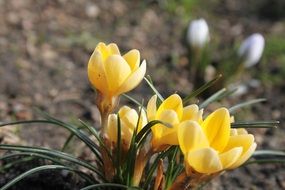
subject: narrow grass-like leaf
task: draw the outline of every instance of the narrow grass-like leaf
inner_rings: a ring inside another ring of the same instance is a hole
[[[141,103],[132,97],[126,94],[122,94],[125,98],[136,104],[137,106],[141,106]],[[145,109],[144,107],[143,109]]]
[[[11,167],[16,164],[29,161],[36,158],[39,158],[52,161],[53,163],[61,165],[65,165],[64,163],[57,159],[53,157],[48,156],[43,154],[33,153],[23,152],[19,152],[21,153],[13,153],[5,155],[1,157],[0,156],[0,160],[4,160],[14,158],[19,158],[20,156],[20,159],[17,159],[16,162],[9,162],[1,167],[0,166],[0,171],[3,170],[5,170]]]
[[[175,169],[173,173],[171,181],[173,182],[184,169],[184,165],[182,164],[178,164]]]
[[[136,141],[137,134],[139,125],[141,118],[142,111],[143,107],[143,100],[142,103],[141,102],[139,112],[138,116],[139,116],[137,121],[136,126],[133,132],[132,138],[130,144],[129,151],[128,151],[126,160],[125,165],[126,170],[124,172],[124,176],[126,176],[126,178],[125,180],[127,185],[131,185],[132,184],[132,180],[134,172],[135,164],[136,159],[138,150],[139,148],[138,144]]]
[[[233,107],[229,108],[229,111],[231,114],[236,112],[237,110],[242,108],[245,107],[250,106],[250,105],[266,101],[266,99],[262,98],[258,99],[256,99],[247,101],[242,103],[236,104],[238,105],[232,106]]]
[[[82,141],[85,143],[96,156],[101,163],[102,163],[102,159],[99,152],[99,147],[85,134],[79,130],[75,127],[69,124],[67,124],[61,121],[51,118],[49,119],[51,120],[34,120],[20,121],[4,123],[0,124],[0,127],[12,125],[25,124],[39,123],[43,123],[55,125],[62,127],[70,131],[71,132]]]
[[[165,182],[166,186],[166,189],[168,189],[168,187],[172,184],[172,180],[171,182],[173,171],[175,166],[175,162],[176,162],[175,158],[179,150],[179,147],[177,146],[176,145],[174,149],[173,147],[172,153],[171,151],[172,155],[169,155],[168,158],[168,168],[167,168],[165,176],[166,176]]]
[[[20,156],[22,158],[18,158],[16,161],[10,162],[9,162],[1,167],[0,170],[6,170],[10,168],[10,167],[14,167],[15,164],[21,164],[21,163],[33,160],[37,158],[39,159],[39,158],[51,161],[54,163],[52,164],[56,164],[64,166],[68,166],[67,164],[60,161],[54,158],[43,154],[31,153],[23,152],[19,152],[21,153],[14,153],[1,157],[0,160],[9,158],[18,157]],[[86,180],[90,183],[96,183],[97,181],[92,177],[86,174],[80,173],[77,174]]]
[[[108,149],[98,133],[95,128],[91,126],[79,119],[79,121],[82,125],[84,127],[88,129],[91,133],[97,140],[99,143],[100,147],[102,147],[106,152],[112,161],[114,160],[111,154],[109,149]]]
[[[65,152],[69,144],[70,142],[71,144],[72,139],[76,136],[72,133],[71,133],[66,140],[64,144],[61,149],[62,152]],[[84,127],[78,127],[78,129],[82,129]]]
[[[121,121],[120,116],[121,115],[117,114],[117,146],[116,151],[117,149],[116,156],[116,164],[117,168],[116,168],[118,176],[120,177],[121,175],[121,162],[120,164],[121,156],[121,148],[122,144],[121,133],[122,132],[121,129],[122,131],[121,126]]]
[[[264,164],[279,163],[285,163],[285,159],[259,159],[261,160],[257,160],[249,161],[242,165],[244,166],[252,164]]]
[[[279,121],[242,121],[244,122],[239,122],[231,123],[231,127],[234,128],[276,128],[279,123]]]
[[[36,158],[32,157],[21,157],[23,158],[18,158],[18,159],[13,161],[9,161],[8,163],[3,165],[3,166],[0,167],[0,172],[4,172],[3,171],[8,169],[14,166],[15,165],[30,161],[34,160]]]
[[[223,76],[221,74],[219,75],[212,80],[208,82],[196,90],[194,91],[183,99],[183,104],[186,105],[188,104],[190,100],[200,94],[213,85]]]
[[[86,175],[86,174],[81,171],[68,167],[60,165],[46,165],[44,166],[40,166],[27,171],[15,178],[2,187],[1,186],[0,190],[6,190],[11,187],[18,182],[27,177],[35,173],[47,170],[66,170]]]
[[[136,142],[139,142],[143,137],[151,128],[152,127],[157,124],[161,124],[167,127],[171,128],[172,126],[170,124],[163,122],[159,120],[154,120],[152,121],[151,121],[141,129],[141,131],[137,134],[136,138]]]
[[[252,157],[260,157],[258,156],[267,157],[285,157],[285,151],[275,150],[257,150],[253,153]]]
[[[65,128],[70,130],[72,132],[82,141],[87,145],[100,161],[102,164],[103,162],[100,153],[100,147],[90,139],[88,135],[85,134],[81,131],[77,129],[78,128],[68,123],[66,123],[51,116],[47,113],[45,112],[41,112],[42,115],[49,121],[51,121]]]
[[[74,157],[71,155],[58,151],[44,148],[36,147],[25,146],[15,145],[8,145],[0,144],[0,150],[9,150],[25,152],[32,153],[38,153],[43,154],[56,158],[65,160],[77,165],[80,166],[84,167],[92,171],[98,175],[102,180],[105,180],[104,176],[96,167],[89,163]]]
[[[154,173],[156,168],[157,168],[158,164],[160,159],[163,159],[170,154],[173,150],[174,148],[175,150],[176,146],[173,146],[171,147],[166,150],[159,153],[158,154],[154,161],[151,165],[150,169],[146,172],[147,176],[146,175],[145,181],[143,187],[143,189],[148,189],[148,188],[150,184]]]
[[[103,187],[108,187],[113,188],[111,187],[118,189],[116,188],[121,189],[131,190],[138,189],[140,190],[140,188],[136,187],[129,187],[125,185],[118,184],[112,183],[104,183],[100,184],[96,184],[85,187],[79,190],[89,190],[93,189],[91,190],[99,189]]]
[[[156,89],[152,83],[150,79],[148,79],[150,76],[147,76],[148,78],[144,77],[144,79],[152,90],[157,96],[159,101],[159,104],[164,101],[164,99],[160,93],[159,93],[157,89],[156,91]]]
[[[199,108],[202,109],[209,105],[211,103],[219,100],[227,91],[225,88],[222,89],[212,95],[208,98],[202,103],[199,105]]]

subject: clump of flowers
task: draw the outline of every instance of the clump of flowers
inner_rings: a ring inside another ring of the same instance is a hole
[[[122,56],[118,47],[114,43],[107,45],[103,43],[99,43],[92,54],[88,64],[88,76],[92,86],[97,90],[96,103],[101,115],[101,125],[99,130],[81,120],[78,125],[63,122],[46,114],[43,120],[22,121],[2,124],[0,126],[28,123],[47,123],[65,128],[82,141],[95,157],[95,161],[86,161],[64,152],[44,148],[15,145],[0,144],[0,149],[13,151],[11,157],[34,157],[46,159],[53,164],[38,167],[24,173],[2,187],[1,190],[7,189],[20,180],[31,174],[45,170],[66,170],[77,174],[89,184],[83,190],[99,188],[127,189],[131,187],[139,189],[169,189],[173,190],[197,188],[227,170],[231,170],[241,166],[253,155],[257,145],[253,135],[247,133],[246,127],[271,127],[279,122],[235,122],[232,113],[238,109],[253,103],[252,102],[239,104],[229,108],[221,107],[208,114],[202,113],[208,104],[217,100],[226,94],[214,94],[199,105],[188,103],[218,80],[219,76],[183,98],[176,93],[164,99],[155,88],[150,80],[144,78],[155,94],[147,102],[147,106],[126,95],[132,101],[137,104],[137,108],[119,104],[120,95],[128,92],[136,87],[143,80],[146,70],[146,61],[140,62],[140,54],[138,50],[132,50]],[[203,21],[199,21],[202,26],[206,25]]]

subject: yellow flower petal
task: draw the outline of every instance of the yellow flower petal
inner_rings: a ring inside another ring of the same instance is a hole
[[[187,106],[183,108],[183,114],[182,121],[189,120],[199,121],[201,116],[201,114],[199,110],[199,108],[196,104],[192,104],[192,105]]]
[[[110,114],[108,118],[107,128],[106,130],[106,134],[108,138],[109,139],[111,140],[109,141],[116,142],[117,142],[117,132],[118,134],[117,125],[117,115],[115,114]]]
[[[230,129],[230,136],[233,136],[238,135],[237,129]]]
[[[231,166],[230,165],[229,169],[233,169],[238,167],[240,166],[249,159],[254,152],[256,148],[257,144],[255,143],[253,143],[247,150],[246,152],[243,152],[239,159]]]
[[[131,72],[129,65],[127,63],[121,56],[117,55],[110,55],[105,62],[104,66],[108,84],[109,89],[110,93],[115,93],[124,82]],[[112,94],[110,95],[115,95],[113,94]]]
[[[121,94],[131,90],[137,86],[142,80],[145,74],[146,70],[146,63],[147,62],[143,61],[139,68],[137,70],[130,74],[117,91],[116,94]]]
[[[179,119],[177,113],[173,110],[169,110],[169,109],[167,110],[163,110],[160,115],[159,115],[157,119],[170,124],[173,125],[175,125],[179,123]],[[166,126],[165,128],[167,128]]]
[[[187,152],[202,148],[205,148],[209,146],[208,140],[207,139],[201,128],[197,122],[193,121],[183,121],[178,127],[178,132],[177,130],[178,135],[178,139],[180,147],[184,155],[185,154],[188,153]]]
[[[120,52],[118,47],[115,43],[111,43],[107,46],[110,54],[111,55],[115,54],[120,55]]]
[[[182,100],[179,95],[175,94],[174,94],[170,96],[165,100],[164,100],[160,106],[157,111],[157,115],[159,115],[165,110],[174,110],[177,114],[179,120],[181,120],[183,115],[183,107]]]
[[[91,56],[88,65],[88,77],[92,85],[98,89],[101,93],[108,94],[108,86],[106,77],[104,69],[103,62],[102,58],[101,53],[95,50]]]
[[[138,127],[138,133],[147,123],[147,118],[146,113],[143,108],[141,111],[140,119]]]
[[[219,158],[219,156],[217,152],[214,149],[210,148],[202,148],[204,149],[200,149],[193,151],[189,152],[187,157],[187,161],[190,166],[196,171],[200,173],[204,173],[209,174],[215,173],[222,170],[222,164]]]
[[[168,129],[167,132],[160,137],[159,138],[155,138],[152,144],[153,144],[153,146],[158,148],[161,145],[178,145],[178,142],[177,133],[175,129]],[[166,126],[161,126],[164,127]]]
[[[203,121],[202,127],[210,143],[210,146],[217,150],[221,152],[224,149],[228,142],[230,135],[230,115],[227,109],[225,108],[220,108],[208,116],[204,122]]]
[[[147,105],[147,116],[149,121],[155,120],[155,118],[157,110],[156,101],[157,103],[157,95],[153,95],[149,101]]]
[[[139,66],[140,60],[140,54],[138,50],[134,49],[130,51],[123,56],[124,59],[126,60],[130,67],[132,71],[136,70]]]
[[[243,128],[238,128],[237,131],[238,135],[248,134],[247,130]]]
[[[131,109],[123,116],[125,117],[122,117],[120,116],[121,121],[124,126],[132,130],[134,130],[137,124],[138,120],[138,116],[137,112],[133,109]]]
[[[127,106],[124,106],[120,108],[118,112],[118,113],[122,119],[123,116],[124,117],[127,112],[131,110],[131,108]]]
[[[158,118],[155,119],[157,119],[164,122],[169,124],[172,125],[172,128],[169,128],[164,125],[160,124],[157,124],[151,128],[154,136],[156,138],[161,138],[169,133],[175,132],[176,135],[176,130],[174,128],[179,122],[176,112],[172,110],[164,110]],[[175,137],[175,142],[177,142],[177,137]]]
[[[110,52],[108,47],[107,47],[105,43],[101,42],[96,46],[95,51],[99,51],[100,52],[102,56],[103,62],[110,56]]]
[[[229,150],[236,147],[241,147],[243,148],[243,152],[247,151],[249,148],[254,142],[254,136],[250,134],[246,134],[244,135],[240,135],[232,136],[230,137],[227,145],[225,149],[225,151]]]
[[[240,157],[242,153],[243,149],[242,147],[235,147],[237,148],[230,149],[230,150],[219,155],[220,157],[220,159],[224,169],[226,169],[233,165]]]

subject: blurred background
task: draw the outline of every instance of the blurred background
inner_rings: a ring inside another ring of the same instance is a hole
[[[243,74],[246,80],[254,80],[256,84],[248,88],[245,93],[222,101],[223,105],[230,105],[255,98],[266,98],[267,102],[243,110],[236,117],[241,120],[280,120],[280,128],[271,130],[259,129],[251,131],[255,136],[258,143],[258,149],[284,149],[285,143],[284,114],[285,95],[285,0],[279,0],[168,0],[107,0],[0,0],[0,121],[10,121],[37,118],[35,108],[39,108],[58,118],[72,122],[78,119],[91,122],[96,126],[99,121],[99,113],[94,103],[95,94],[88,81],[87,74],[87,65],[90,55],[99,41],[117,43],[123,53],[135,48],[139,50],[142,58],[147,60],[147,74],[151,75],[155,85],[165,97],[176,91],[185,96],[193,90],[193,85],[189,79],[189,65],[186,33],[190,20],[204,18],[209,25],[210,41],[207,48],[210,53],[208,57],[210,65],[217,67],[221,62],[228,68],[232,64],[231,57],[237,50],[242,41],[252,33],[261,33],[265,39],[265,48],[260,62],[253,67],[247,69]],[[228,172],[219,177],[205,188],[209,189],[285,189],[285,166],[278,164],[267,164],[265,165],[252,165]],[[21,140],[31,145],[43,145],[48,147],[57,148],[62,146],[68,133],[52,126],[26,126],[15,131]],[[152,92],[144,82],[138,88],[129,93],[138,99],[151,97]],[[123,103],[128,101],[122,97]],[[222,72],[228,71],[222,68]]]

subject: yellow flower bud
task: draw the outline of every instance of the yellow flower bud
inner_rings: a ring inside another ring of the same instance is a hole
[[[127,106],[122,106],[124,107],[121,107],[118,113],[120,117],[121,131],[121,138],[123,146],[127,149],[128,149],[133,135],[133,133],[138,123],[138,129],[137,127],[138,132],[147,124],[147,120],[145,111],[141,109],[141,113],[139,123],[138,122],[139,116],[137,112],[133,109],[132,109]],[[108,118],[108,121],[105,135],[106,135],[107,139],[113,143],[111,144],[115,144],[117,143],[118,129],[118,116],[115,114],[110,114]]]
[[[220,108],[208,116],[200,125],[196,122],[190,121],[185,121],[178,126],[178,139],[180,147],[185,157],[186,173],[191,173],[191,170],[205,174],[211,174],[219,172],[223,170],[236,168],[245,162],[252,154],[256,148],[256,144],[254,141],[254,136],[250,134],[249,135],[245,129],[230,129],[231,118],[227,108]]]
[[[140,66],[140,54],[138,50],[134,49],[122,56],[116,44],[112,43],[108,45],[102,42],[98,44],[90,58],[88,65],[88,77],[91,83],[99,92],[105,96],[109,97],[113,97],[129,91],[136,87],[140,83],[144,76],[146,71],[146,63],[144,60]]]

